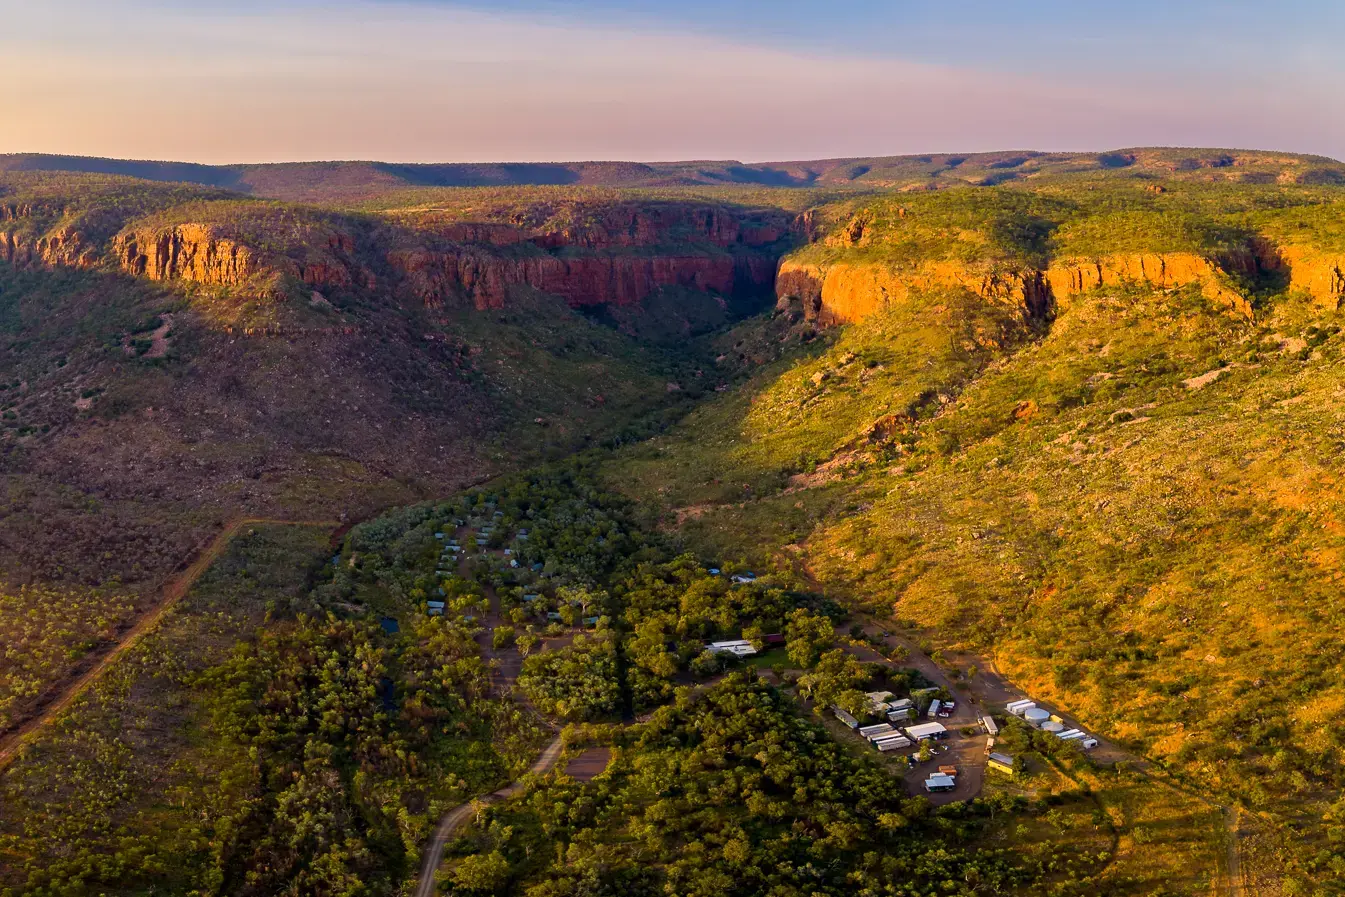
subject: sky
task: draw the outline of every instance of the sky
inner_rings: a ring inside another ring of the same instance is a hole
[[[730,159],[760,161],[1004,149],[1097,150],[1143,145],[1243,147],[1345,156],[1345,59],[1332,45],[1345,23],[1345,5],[1336,0],[1221,0],[1018,0],[919,0],[334,0],[243,0],[196,9],[177,0],[0,0],[0,152],[41,152],[219,163],[351,159],[411,162]]]

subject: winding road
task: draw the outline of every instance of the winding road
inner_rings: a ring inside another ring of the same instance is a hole
[[[23,722],[0,733],[0,773],[10,764],[24,745],[49,725],[99,678],[105,670],[149,633],[188,592],[196,582],[222,554],[232,540],[244,527],[267,525],[318,527],[336,530],[343,524],[333,521],[307,521],[248,517],[231,520],[212,540],[197,549],[191,561],[165,585],[160,601],[123,634],[84,672],[54,685],[40,703],[40,711]]]
[[[426,849],[414,897],[433,897],[435,890],[435,874],[442,861],[443,852],[449,839],[467,820],[478,803],[489,803],[510,798],[522,790],[523,784],[522,779],[476,800],[458,806],[446,813],[441,819],[440,823]],[[553,769],[558,761],[563,747],[561,736],[557,735],[529,771],[527,775],[541,775]]]

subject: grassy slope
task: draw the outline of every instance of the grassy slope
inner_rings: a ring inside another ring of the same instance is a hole
[[[95,865],[87,858],[119,852],[133,858],[151,857],[142,869],[123,868],[125,886],[156,879],[178,890],[197,885],[191,878],[209,852],[209,820],[225,814],[248,767],[246,748],[224,744],[211,729],[205,695],[193,680],[203,670],[224,660],[237,642],[262,623],[271,608],[303,599],[310,570],[325,556],[329,534],[317,528],[261,528],[256,534],[239,538],[157,630],[105,674],[50,732],[31,745],[0,777],[0,868],[6,885],[63,880]]]
[[[1044,338],[1000,344],[974,363],[951,367],[931,346],[927,328],[942,328],[950,345],[965,322],[929,317],[921,324],[900,308],[846,329],[821,353],[789,361],[691,415],[680,428],[646,445],[630,448],[609,469],[609,481],[647,502],[671,504],[686,536],[711,556],[798,559],[831,587],[903,622],[941,647],[987,653],[1030,694],[1061,705],[1221,795],[1269,814],[1275,832],[1289,819],[1306,827],[1302,852],[1274,857],[1308,880],[1331,874],[1310,857],[1328,838],[1320,820],[1341,784],[1342,744],[1328,724],[1345,704],[1336,659],[1340,541],[1338,384],[1342,347],[1332,315],[1289,296],[1266,296],[1257,322],[1237,321],[1194,294],[1119,288],[1064,305]],[[1182,201],[1204,223],[1250,222],[1330,245],[1334,205],[1302,206],[1307,194],[1269,190],[1223,206],[1221,188]],[[931,385],[951,400],[891,438],[857,446],[853,436]],[[1073,231],[1080,242],[1123,245],[1136,221],[1122,208],[1089,211],[1098,227]],[[865,383],[849,355],[925,358]],[[1179,220],[1178,235],[1207,253],[1218,249],[1220,229],[1189,228]],[[910,246],[899,240],[870,249],[905,256]],[[1161,231],[1144,245],[1162,247],[1169,235]]]

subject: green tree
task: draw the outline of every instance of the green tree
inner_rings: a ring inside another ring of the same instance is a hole
[[[472,855],[465,858],[452,870],[451,879],[455,888],[475,894],[492,894],[502,889],[508,881],[509,873],[509,862],[498,850],[489,853]]]
[[[834,631],[831,622],[828,618],[816,615],[800,607],[790,614],[786,628],[786,652],[792,663],[803,669],[810,669],[816,664],[820,655],[832,646],[834,639]]]

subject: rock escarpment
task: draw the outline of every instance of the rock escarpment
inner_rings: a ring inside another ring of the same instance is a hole
[[[109,238],[95,242],[73,227],[44,228],[28,207],[0,206],[0,258],[19,266],[104,266],[153,281],[220,287],[243,298],[308,299],[300,284],[333,295],[345,290],[381,290],[431,308],[471,306],[481,309],[504,307],[513,288],[530,288],[563,297],[571,306],[637,306],[659,290],[676,287],[731,297],[771,295],[777,260],[790,238],[790,216],[780,211],[744,211],[701,204],[616,202],[526,206],[505,221],[438,220],[433,213],[376,221],[263,207],[236,209],[221,204],[207,209],[204,220],[172,221],[171,209],[152,223],[116,223]],[[188,207],[182,215],[202,212]]]
[[[1315,303],[1333,310],[1341,308],[1345,303],[1345,253],[1332,253],[1308,246],[1291,244],[1279,247],[1279,255],[1288,271],[1290,289],[1310,296]]]
[[[1040,318],[1050,314],[1052,299],[1049,285],[1042,272],[1025,266],[989,266],[977,267],[948,262],[928,263],[912,268],[892,267],[870,263],[802,264],[786,259],[781,265],[776,281],[777,299],[797,299],[802,302],[805,316],[825,326],[859,321],[889,304],[905,302],[915,293],[951,287],[967,289],[989,301],[1020,306],[1026,316]]]
[[[416,250],[391,252],[388,257],[391,267],[402,276],[411,293],[428,307],[440,308],[463,297],[480,309],[504,307],[511,287],[524,286],[561,296],[574,307],[604,304],[623,306],[637,305],[660,288],[679,287],[731,295],[739,284],[737,261],[730,255],[610,254],[567,257],[545,254],[517,259],[471,246],[449,250]],[[768,290],[771,284],[770,266],[750,266],[742,279],[750,286]]]
[[[911,267],[888,266],[881,263],[840,262],[822,265],[783,260],[776,280],[778,300],[801,300],[805,313],[824,326],[858,321],[891,303],[904,302],[914,293],[950,288],[967,289],[988,301],[1018,306],[1027,317],[1041,319],[1050,315],[1056,303],[1098,287],[1143,283],[1162,290],[1196,285],[1208,299],[1249,317],[1253,308],[1245,295],[1232,283],[1231,275],[1252,276],[1260,273],[1258,259],[1238,256],[1216,261],[1191,253],[1152,253],[1058,260],[1043,268],[1017,264],[964,264],[953,262],[927,262]]]
[[[390,266],[418,300],[433,308],[464,300],[482,309],[504,306],[511,288],[524,286],[564,297],[573,307],[607,304],[626,307],[639,304],[659,289],[678,287],[729,296],[771,292],[776,261],[789,234],[790,220],[784,213],[740,213],[716,207],[676,204],[621,204],[570,207],[558,221],[547,217],[548,209],[538,210],[535,221],[521,215],[509,226],[454,223],[422,226],[416,233],[427,238],[414,247],[394,249],[386,255]]]

